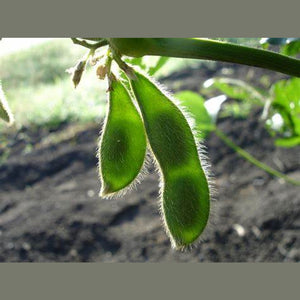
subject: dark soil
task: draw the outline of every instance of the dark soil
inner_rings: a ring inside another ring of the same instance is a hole
[[[241,158],[212,133],[205,144],[212,166],[217,192],[214,211],[213,224],[206,234],[204,241],[190,251],[184,252],[177,252],[171,249],[169,241],[162,226],[158,208],[158,175],[150,168],[149,173],[137,189],[129,193],[124,198],[105,200],[98,197],[100,186],[97,171],[96,151],[100,124],[92,124],[60,142],[44,144],[41,142],[51,133],[44,129],[24,129],[17,134],[8,136],[10,153],[7,160],[0,166],[0,261],[12,262],[19,261],[44,262],[52,261],[151,262],[175,261],[180,262],[293,262],[300,261],[300,189],[269,175]],[[299,147],[291,149],[275,148],[269,135],[259,121],[260,112],[255,110],[247,120],[233,119],[227,118],[220,121],[219,126],[231,139],[262,161],[296,179],[300,180],[300,170]],[[176,73],[162,81],[172,90],[189,89],[197,91],[203,81],[224,71],[221,66],[233,70],[232,77],[246,79],[258,85],[260,77],[264,74],[271,76],[272,80],[285,77],[278,74],[253,68],[238,67],[227,64],[217,64],[216,68],[189,69]],[[51,135],[72,131],[73,124],[64,124]],[[31,145],[31,152],[26,151],[27,144]]]

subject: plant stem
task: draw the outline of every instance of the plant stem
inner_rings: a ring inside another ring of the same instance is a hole
[[[259,161],[250,154],[232,142],[222,131],[217,128],[214,131],[218,137],[228,146],[234,150],[241,156],[259,168],[274,176],[284,179],[287,182],[294,185],[300,186],[300,182],[287,176],[265,164]]]
[[[111,46],[116,47],[121,54],[134,57],[140,57],[146,55],[152,55],[174,57],[212,60],[226,62],[242,64],[257,67],[268,69],[286,74],[292,76],[300,77],[300,60],[273,52],[239,45],[206,39],[186,38],[112,38],[107,39]]]
[[[92,50],[96,50],[96,49],[106,45],[108,44],[107,40],[103,39],[101,39],[96,43],[92,43],[92,44],[87,42],[84,40],[79,40],[76,38],[71,38],[71,39],[75,45],[76,44],[77,44],[90,49]]]

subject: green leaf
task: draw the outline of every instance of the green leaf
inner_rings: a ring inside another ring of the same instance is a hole
[[[300,145],[300,136],[295,136],[297,137],[286,138],[276,139],[275,141],[275,145],[281,147],[288,147],[286,148],[294,147]]]
[[[264,101],[264,95],[259,91],[255,88],[251,86],[243,81],[235,79],[227,78],[214,78],[207,80],[204,84],[205,88],[213,89],[217,89],[225,94],[230,98],[238,100],[252,102],[255,104],[262,105]]]
[[[264,49],[267,49],[269,45],[280,46],[280,53],[289,56],[295,56],[299,54],[300,52],[300,38],[261,38],[260,43]]]
[[[155,65],[149,68],[148,72],[150,76],[152,76],[159,70],[164,66],[169,59],[169,57],[166,57],[160,56]]]
[[[204,105],[205,100],[198,94],[194,92],[190,91],[183,91],[175,94],[176,99],[178,99],[181,104],[191,115],[194,119],[196,124],[196,129],[200,131],[200,136],[201,138],[205,138],[210,131],[214,130],[215,126],[213,121],[211,117],[207,111]]]
[[[144,63],[143,58],[144,57],[140,57],[136,58],[127,58],[126,57],[125,62],[129,63],[133,65],[139,66],[141,69],[145,70],[147,69],[147,65]]]
[[[285,55],[291,56],[295,56],[299,54],[300,52],[300,38],[298,39],[293,39],[288,43],[285,45],[281,47],[280,52]]]
[[[250,113],[253,107],[252,107],[251,103],[247,102],[239,103],[234,102],[236,103],[227,103],[224,107],[220,114],[220,118],[231,117],[237,118],[241,118],[245,119]]]
[[[169,57],[162,57],[164,56],[159,57],[143,56],[145,57],[131,58],[126,58],[125,61],[130,64],[138,66],[143,70],[144,70],[151,76],[152,76],[158,71],[166,64],[169,59]]]
[[[282,80],[275,83],[272,88],[274,95],[274,99],[272,102],[272,107],[275,111],[280,113],[284,121],[285,130],[290,130],[293,136],[300,136],[300,78],[293,78],[289,80]]]

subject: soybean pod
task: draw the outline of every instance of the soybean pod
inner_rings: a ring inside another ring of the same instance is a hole
[[[192,244],[201,235],[208,223],[210,208],[210,191],[208,181],[200,160],[199,153],[193,132],[186,118],[182,112],[172,100],[154,83],[147,76],[135,71],[136,79],[131,79],[131,86],[141,111],[149,143],[152,151],[157,161],[162,174],[161,207],[163,219],[168,234],[171,240],[172,246],[178,248],[184,248]]]
[[[111,196],[118,192],[124,191],[124,189],[132,184],[141,170],[144,162],[146,151],[146,138],[144,126],[140,115],[132,101],[128,92],[124,85],[110,73],[110,81],[108,105],[108,112],[104,124],[104,128],[101,135],[99,151],[99,171],[101,182],[101,187],[100,196]]]
[[[14,119],[10,109],[4,93],[2,89],[1,82],[0,83],[0,119],[1,119],[5,121],[11,125],[14,121]]]

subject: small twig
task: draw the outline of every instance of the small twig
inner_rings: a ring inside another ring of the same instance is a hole
[[[97,41],[98,42],[104,40],[104,38],[81,38],[84,40]]]
[[[71,38],[71,39],[75,45],[76,44],[77,44],[90,49],[92,50],[96,50],[96,49],[106,45],[108,44],[107,40],[103,39],[101,40],[97,43],[88,43],[88,42],[84,40],[80,40],[76,38]]]
[[[110,45],[110,47],[113,58],[118,65],[125,73],[130,79],[136,80],[136,77],[132,68],[124,62],[121,58],[121,56],[117,50],[118,49],[116,49]]]

